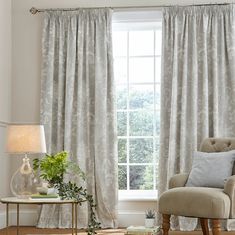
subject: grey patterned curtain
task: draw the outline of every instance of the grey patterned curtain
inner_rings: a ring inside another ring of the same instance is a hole
[[[235,38],[234,8],[233,5],[223,5],[225,6],[183,7],[175,7],[165,8],[163,14],[163,38],[162,65],[161,98],[161,125],[160,148],[159,179],[159,192],[160,194],[166,190],[170,177],[177,173],[189,172],[191,167],[192,152],[198,149],[199,145],[205,137],[230,137],[235,136]],[[190,231],[194,223],[185,223]],[[177,223],[173,223],[173,227],[177,227]]]
[[[63,150],[67,150],[71,153],[73,161],[77,162],[86,174],[86,186],[89,193],[93,194],[97,205],[97,216],[103,227],[116,227],[117,211],[117,195],[118,191],[117,174],[117,150],[115,110],[113,66],[112,62],[111,9],[95,9],[89,10],[81,9],[73,12],[46,12],[44,16],[42,46],[42,57],[43,61],[42,68],[41,107],[41,122],[45,127],[48,152],[53,153]],[[38,227],[71,227],[70,208],[66,206],[46,206],[42,209]],[[78,211],[79,227],[87,227],[88,221],[88,208],[85,204]]]

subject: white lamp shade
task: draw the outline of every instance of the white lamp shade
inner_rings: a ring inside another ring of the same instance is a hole
[[[45,140],[44,127],[41,125],[9,125],[7,128],[7,138],[6,151],[9,153],[40,153],[46,153],[46,147]]]

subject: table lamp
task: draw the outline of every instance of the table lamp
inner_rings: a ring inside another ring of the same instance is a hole
[[[34,188],[33,181],[34,176],[33,174],[33,170],[30,165],[30,162],[27,154],[46,153],[46,149],[44,129],[43,125],[9,125],[7,128],[7,140],[6,149],[9,154],[24,154],[23,163],[21,167],[13,174],[10,185],[13,195],[19,198],[28,198],[33,192],[33,186]]]

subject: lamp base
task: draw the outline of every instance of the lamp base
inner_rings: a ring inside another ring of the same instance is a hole
[[[13,195],[19,198],[25,199],[30,197],[30,195],[34,193],[34,179],[33,170],[30,165],[29,160],[29,159],[26,154],[25,157],[23,159],[23,163],[21,167],[14,173],[12,177],[10,186],[12,191]]]

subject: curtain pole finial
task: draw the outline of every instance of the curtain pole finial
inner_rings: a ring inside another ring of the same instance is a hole
[[[30,10],[30,13],[34,15],[39,12],[38,9],[37,9],[34,7],[33,6]]]

